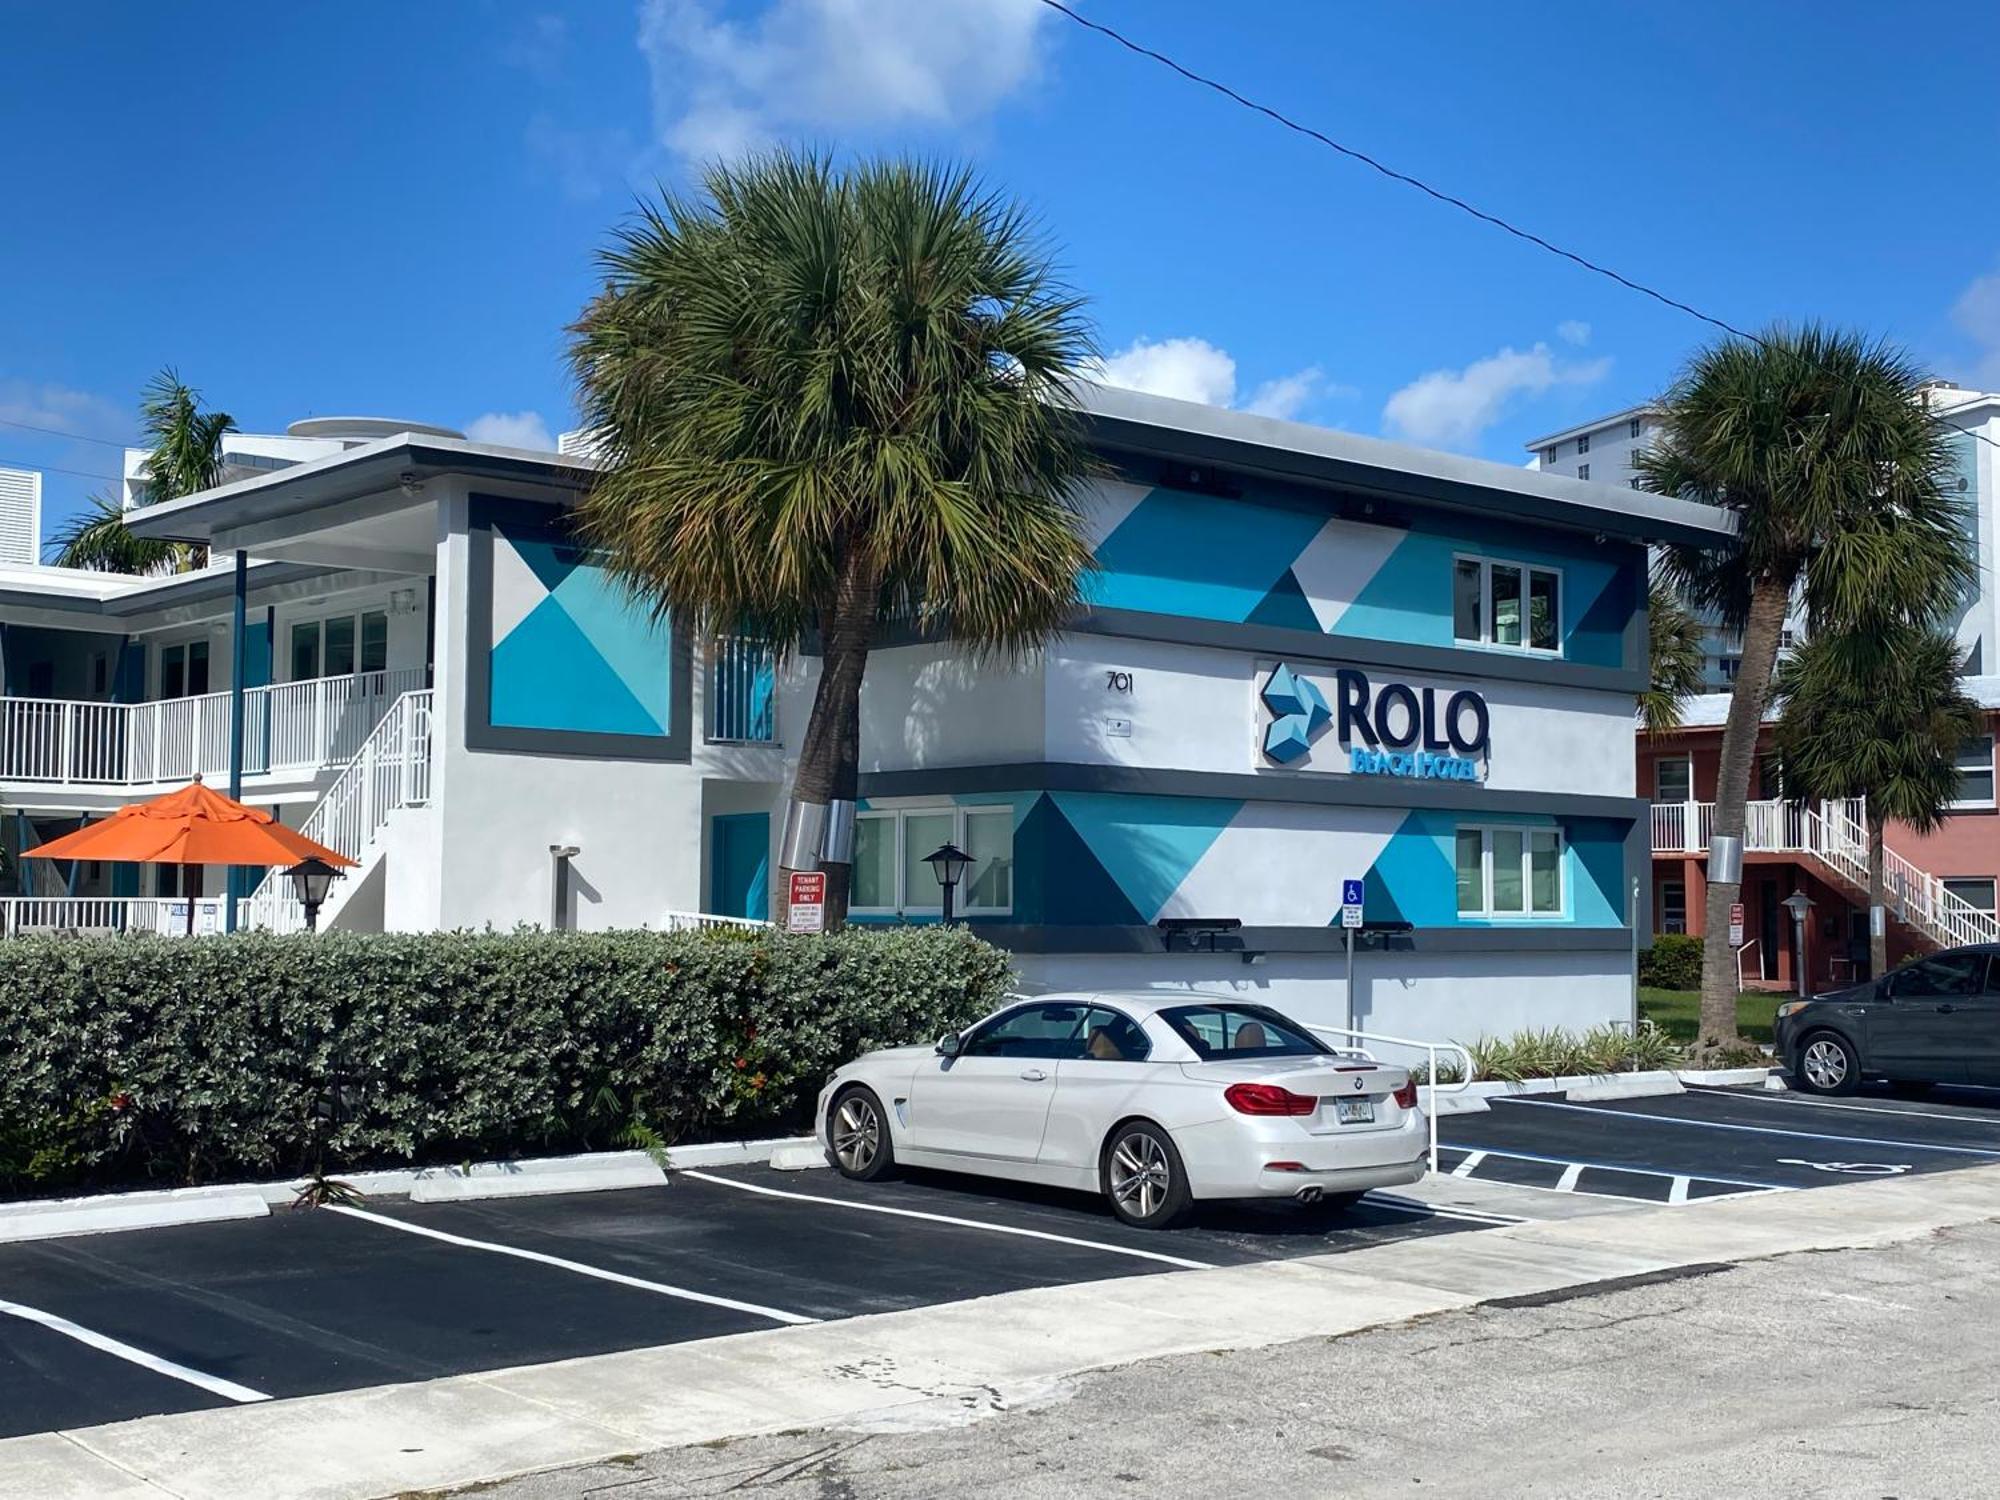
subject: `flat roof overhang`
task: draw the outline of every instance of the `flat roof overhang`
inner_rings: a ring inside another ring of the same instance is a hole
[[[294,561],[397,572],[428,572],[434,565],[434,530],[390,527],[386,544],[369,537],[383,518],[431,505],[423,486],[444,474],[547,488],[555,500],[582,489],[594,465],[588,459],[478,444],[462,439],[403,433],[320,459],[244,479],[133,513],[128,523],[135,534],[147,538],[205,543],[219,549],[245,548],[264,558],[294,553]],[[307,539],[338,532],[349,538],[312,546]]]
[[[1714,546],[1732,543],[1737,529],[1733,515],[1703,504],[1338,431],[1103,386],[1078,386],[1078,403],[1097,446],[1112,454],[1213,465],[1233,471],[1419,506],[1495,516],[1639,542],[1678,542]]]

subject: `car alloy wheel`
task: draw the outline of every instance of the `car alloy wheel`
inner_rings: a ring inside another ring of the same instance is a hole
[[[865,1176],[876,1163],[882,1144],[882,1123],[873,1098],[865,1092],[855,1091],[845,1096],[836,1107],[830,1133],[835,1156],[843,1172],[853,1176]]]
[[[1832,1093],[1841,1091],[1848,1083],[1851,1067],[1848,1051],[1844,1044],[1831,1037],[1823,1035],[1809,1042],[1801,1056],[1801,1071],[1808,1085],[1816,1092]]]
[[[1151,1131],[1135,1131],[1122,1135],[1112,1150],[1110,1172],[1112,1198],[1134,1219],[1152,1219],[1166,1200],[1173,1187],[1173,1169],[1162,1144]]]

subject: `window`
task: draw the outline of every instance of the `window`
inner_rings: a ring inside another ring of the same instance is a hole
[[[1643,423],[1641,418],[1635,417],[1630,419],[1628,426],[1628,434],[1631,439],[1637,441],[1643,434]]]
[[[1591,466],[1587,463],[1578,465],[1577,476],[1580,480],[1589,480],[1591,476]]]
[[[1576,452],[1580,456],[1590,453],[1590,435],[1586,433],[1579,436],[1576,441]]]
[[[290,681],[305,681],[320,677],[343,677],[359,673],[377,673],[387,671],[388,632],[386,611],[372,611],[317,620],[293,622],[290,632]]]
[[[1084,1060],[1103,1061],[1143,1061],[1150,1053],[1150,1043],[1142,1029],[1122,1013],[1098,1005],[1089,1010],[1083,1026],[1084,1047],[1080,1055]]]
[[[1564,909],[1562,836],[1559,830],[1522,825],[1505,825],[1489,827],[1459,827],[1454,840],[1458,913],[1462,916],[1511,918],[1560,916]]]
[[[972,857],[955,895],[954,914],[977,916],[1009,914],[1013,899],[1013,809],[1008,805],[986,807],[901,809],[865,812],[857,817],[851,901],[855,911],[879,915],[941,912],[941,892],[927,857],[942,845],[951,842]]]
[[[204,640],[161,647],[160,655],[159,698],[166,699],[200,696],[209,692],[209,643]]]
[[[1943,879],[1941,883],[1945,892],[1978,911],[1991,915],[1995,913],[1995,880],[1990,877],[1956,877]]]
[[[1660,913],[1659,928],[1661,932],[1669,934],[1683,934],[1687,933],[1686,887],[1683,881],[1665,881],[1660,884]]]
[[[1273,1010],[1253,1004],[1205,1004],[1165,1009],[1159,1014],[1203,1060],[1255,1057],[1312,1056],[1329,1054],[1330,1049]]]
[[[1957,760],[1959,779],[1958,795],[1952,806],[1960,808],[1989,808],[1995,806],[1995,774],[1993,758],[1994,746],[1993,737],[1989,735],[1965,741],[1960,748]]]
[[[1457,641],[1521,650],[1556,653],[1561,649],[1561,574],[1556,570],[1473,557],[1454,559],[1453,582],[1454,637]]]
[[[1660,758],[1655,764],[1655,803],[1684,803],[1693,800],[1691,757],[1686,756]]]
[[[98,652],[91,656],[91,689],[93,696],[101,698],[107,690],[109,681],[109,662],[107,653]]]
[[[1084,1024],[1089,1007],[1073,1004],[1028,1005],[1002,1014],[976,1030],[963,1044],[960,1056],[1054,1059],[1081,1057],[1085,1044]]]
[[[1542,464],[1543,468],[1552,468],[1558,460],[1559,452],[1559,445],[1551,445],[1541,449]]]
[[[1984,950],[1961,950],[1938,954],[1909,964],[1893,972],[1887,980],[1888,993],[1893,996],[1953,997],[1978,995],[1984,989],[1988,956]]]

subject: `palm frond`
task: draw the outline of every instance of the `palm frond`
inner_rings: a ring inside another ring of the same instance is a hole
[[[1702,624],[1697,616],[1688,610],[1665,577],[1656,572],[1650,581],[1648,605],[1649,677],[1647,689],[1638,696],[1638,712],[1643,729],[1649,734],[1664,734],[1681,726],[1683,702],[1701,690],[1705,656]]]
[[[205,561],[203,550],[183,543],[141,539],[128,528],[121,506],[109,496],[91,495],[86,508],[70,518],[53,536],[55,566],[133,575],[156,575],[192,571]]]
[[[215,486],[222,478],[222,439],[236,425],[227,413],[201,410],[199,392],[185,384],[171,365],[158,372],[143,390],[140,405],[142,426],[151,450],[144,466],[145,504],[177,499]]]

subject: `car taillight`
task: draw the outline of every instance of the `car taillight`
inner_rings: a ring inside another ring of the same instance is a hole
[[[1231,1085],[1223,1092],[1226,1100],[1237,1112],[1257,1116],[1302,1116],[1316,1113],[1319,1101],[1316,1096],[1301,1095],[1277,1085],[1245,1082]]]
[[[1414,1079],[1406,1079],[1403,1085],[1396,1089],[1393,1094],[1394,1100],[1399,1109],[1407,1110],[1415,1108],[1417,1104],[1417,1093],[1418,1085]]]

